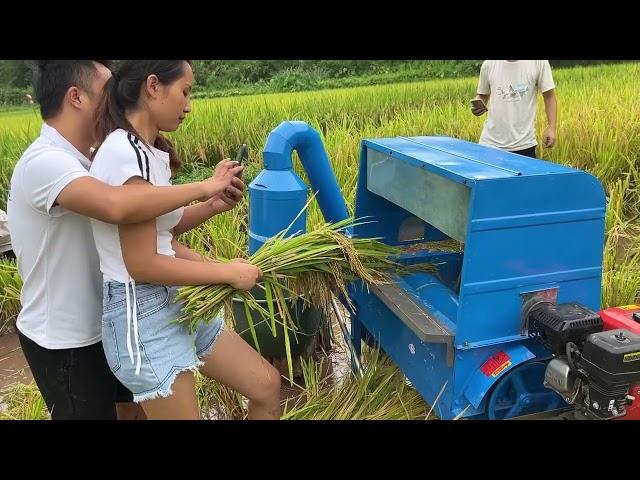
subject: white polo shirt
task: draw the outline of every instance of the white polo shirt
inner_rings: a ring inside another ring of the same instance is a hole
[[[55,129],[44,122],[39,137],[30,145],[16,164],[11,179],[8,203],[9,226],[13,248],[18,260],[18,270],[24,283],[21,293],[22,308],[17,320],[17,328],[26,336],[44,348],[55,349],[81,347],[96,343],[101,340],[102,284],[98,256],[93,239],[89,218],[70,211],[61,206],[53,206],[60,192],[75,179],[88,176],[89,160],[82,154]]]
[[[111,133],[102,144],[95,155],[90,170],[91,174],[100,180],[112,186],[120,186],[133,177],[141,177],[156,186],[171,186],[171,173],[169,161],[169,154],[153,147],[149,148],[134,135],[122,129],[118,129]],[[130,278],[122,256],[118,226],[91,219],[95,241],[100,260],[100,267],[105,282],[113,280],[122,283],[128,283]],[[171,230],[179,223],[184,211],[183,207],[156,218],[157,242],[157,253],[170,256],[176,255],[171,245],[172,235]]]

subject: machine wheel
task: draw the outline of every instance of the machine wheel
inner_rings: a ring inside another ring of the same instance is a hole
[[[508,372],[496,383],[489,394],[487,402],[487,415],[490,420],[512,418],[561,408],[567,405],[561,396],[543,385],[544,375],[547,364],[543,362],[534,361],[521,364]]]

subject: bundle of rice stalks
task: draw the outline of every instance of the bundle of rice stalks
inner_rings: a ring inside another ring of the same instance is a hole
[[[264,277],[258,287],[265,291],[266,308],[258,302],[250,291],[240,291],[227,284],[187,287],[181,289],[178,299],[185,300],[182,317],[178,321],[188,322],[192,331],[201,322],[209,322],[224,309],[226,314],[232,313],[231,301],[234,296],[242,300],[252,337],[259,350],[255,329],[254,315],[270,323],[272,334],[276,337],[276,322],[284,326],[284,338],[290,377],[293,378],[289,329],[295,334],[295,325],[288,307],[288,301],[301,299],[306,302],[313,298],[314,304],[328,312],[331,308],[331,297],[336,289],[348,300],[346,284],[360,277],[366,284],[381,284],[389,282],[388,269],[398,266],[389,258],[398,254],[398,249],[382,243],[375,239],[348,238],[343,231],[358,224],[352,218],[333,224],[324,224],[304,234],[285,238],[286,229],[265,243],[262,248],[249,258],[249,262],[262,270]],[[276,308],[279,315],[280,321],[276,320]]]
[[[407,253],[415,253],[424,250],[441,252],[446,253],[455,253],[462,252],[464,248],[462,243],[453,239],[449,239],[447,240],[433,241],[414,244],[401,247],[402,252]]]

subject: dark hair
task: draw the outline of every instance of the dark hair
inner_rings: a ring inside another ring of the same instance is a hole
[[[103,97],[96,111],[95,132],[95,138],[100,146],[110,133],[119,128],[123,129],[135,135],[144,143],[142,139],[127,119],[125,115],[126,110],[135,108],[138,104],[142,86],[150,75],[156,75],[161,85],[170,85],[185,74],[184,66],[185,62],[191,66],[190,60],[146,60],[138,61],[123,61],[118,69],[108,81],[104,91]],[[170,159],[170,167],[174,172],[179,169],[182,163],[178,156],[172,143],[159,133],[154,144],[155,148],[169,153]]]
[[[42,118],[46,120],[58,114],[62,108],[65,95],[69,88],[75,86],[91,92],[91,81],[97,72],[96,62],[109,68],[111,62],[104,60],[36,60],[37,74],[35,84],[35,90],[36,100],[39,104]]]

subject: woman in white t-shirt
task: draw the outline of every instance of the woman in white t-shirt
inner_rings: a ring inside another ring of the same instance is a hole
[[[236,175],[243,169],[234,162],[224,161],[218,164],[215,174],[223,186],[220,193],[206,202],[176,210],[145,223],[117,226],[91,220],[104,283],[102,332],[105,355],[116,377],[133,392],[135,402],[141,403],[149,419],[200,418],[193,373],[197,368],[205,375],[234,389],[249,398],[249,418],[280,418],[280,377],[279,372],[233,331],[225,329],[221,317],[201,326],[191,335],[187,326],[174,321],[181,315],[181,304],[175,301],[177,286],[224,283],[249,291],[261,277],[263,272],[240,258],[226,264],[214,262],[178,243],[175,237],[219,213],[233,208],[241,198],[244,185]],[[181,164],[172,145],[160,132],[175,131],[191,110],[189,95],[193,82],[193,72],[189,61],[150,60],[146,61],[125,61],[106,86],[103,101],[97,112],[96,138],[100,145],[96,151],[90,172],[109,185],[137,184],[170,185],[171,176]]]

